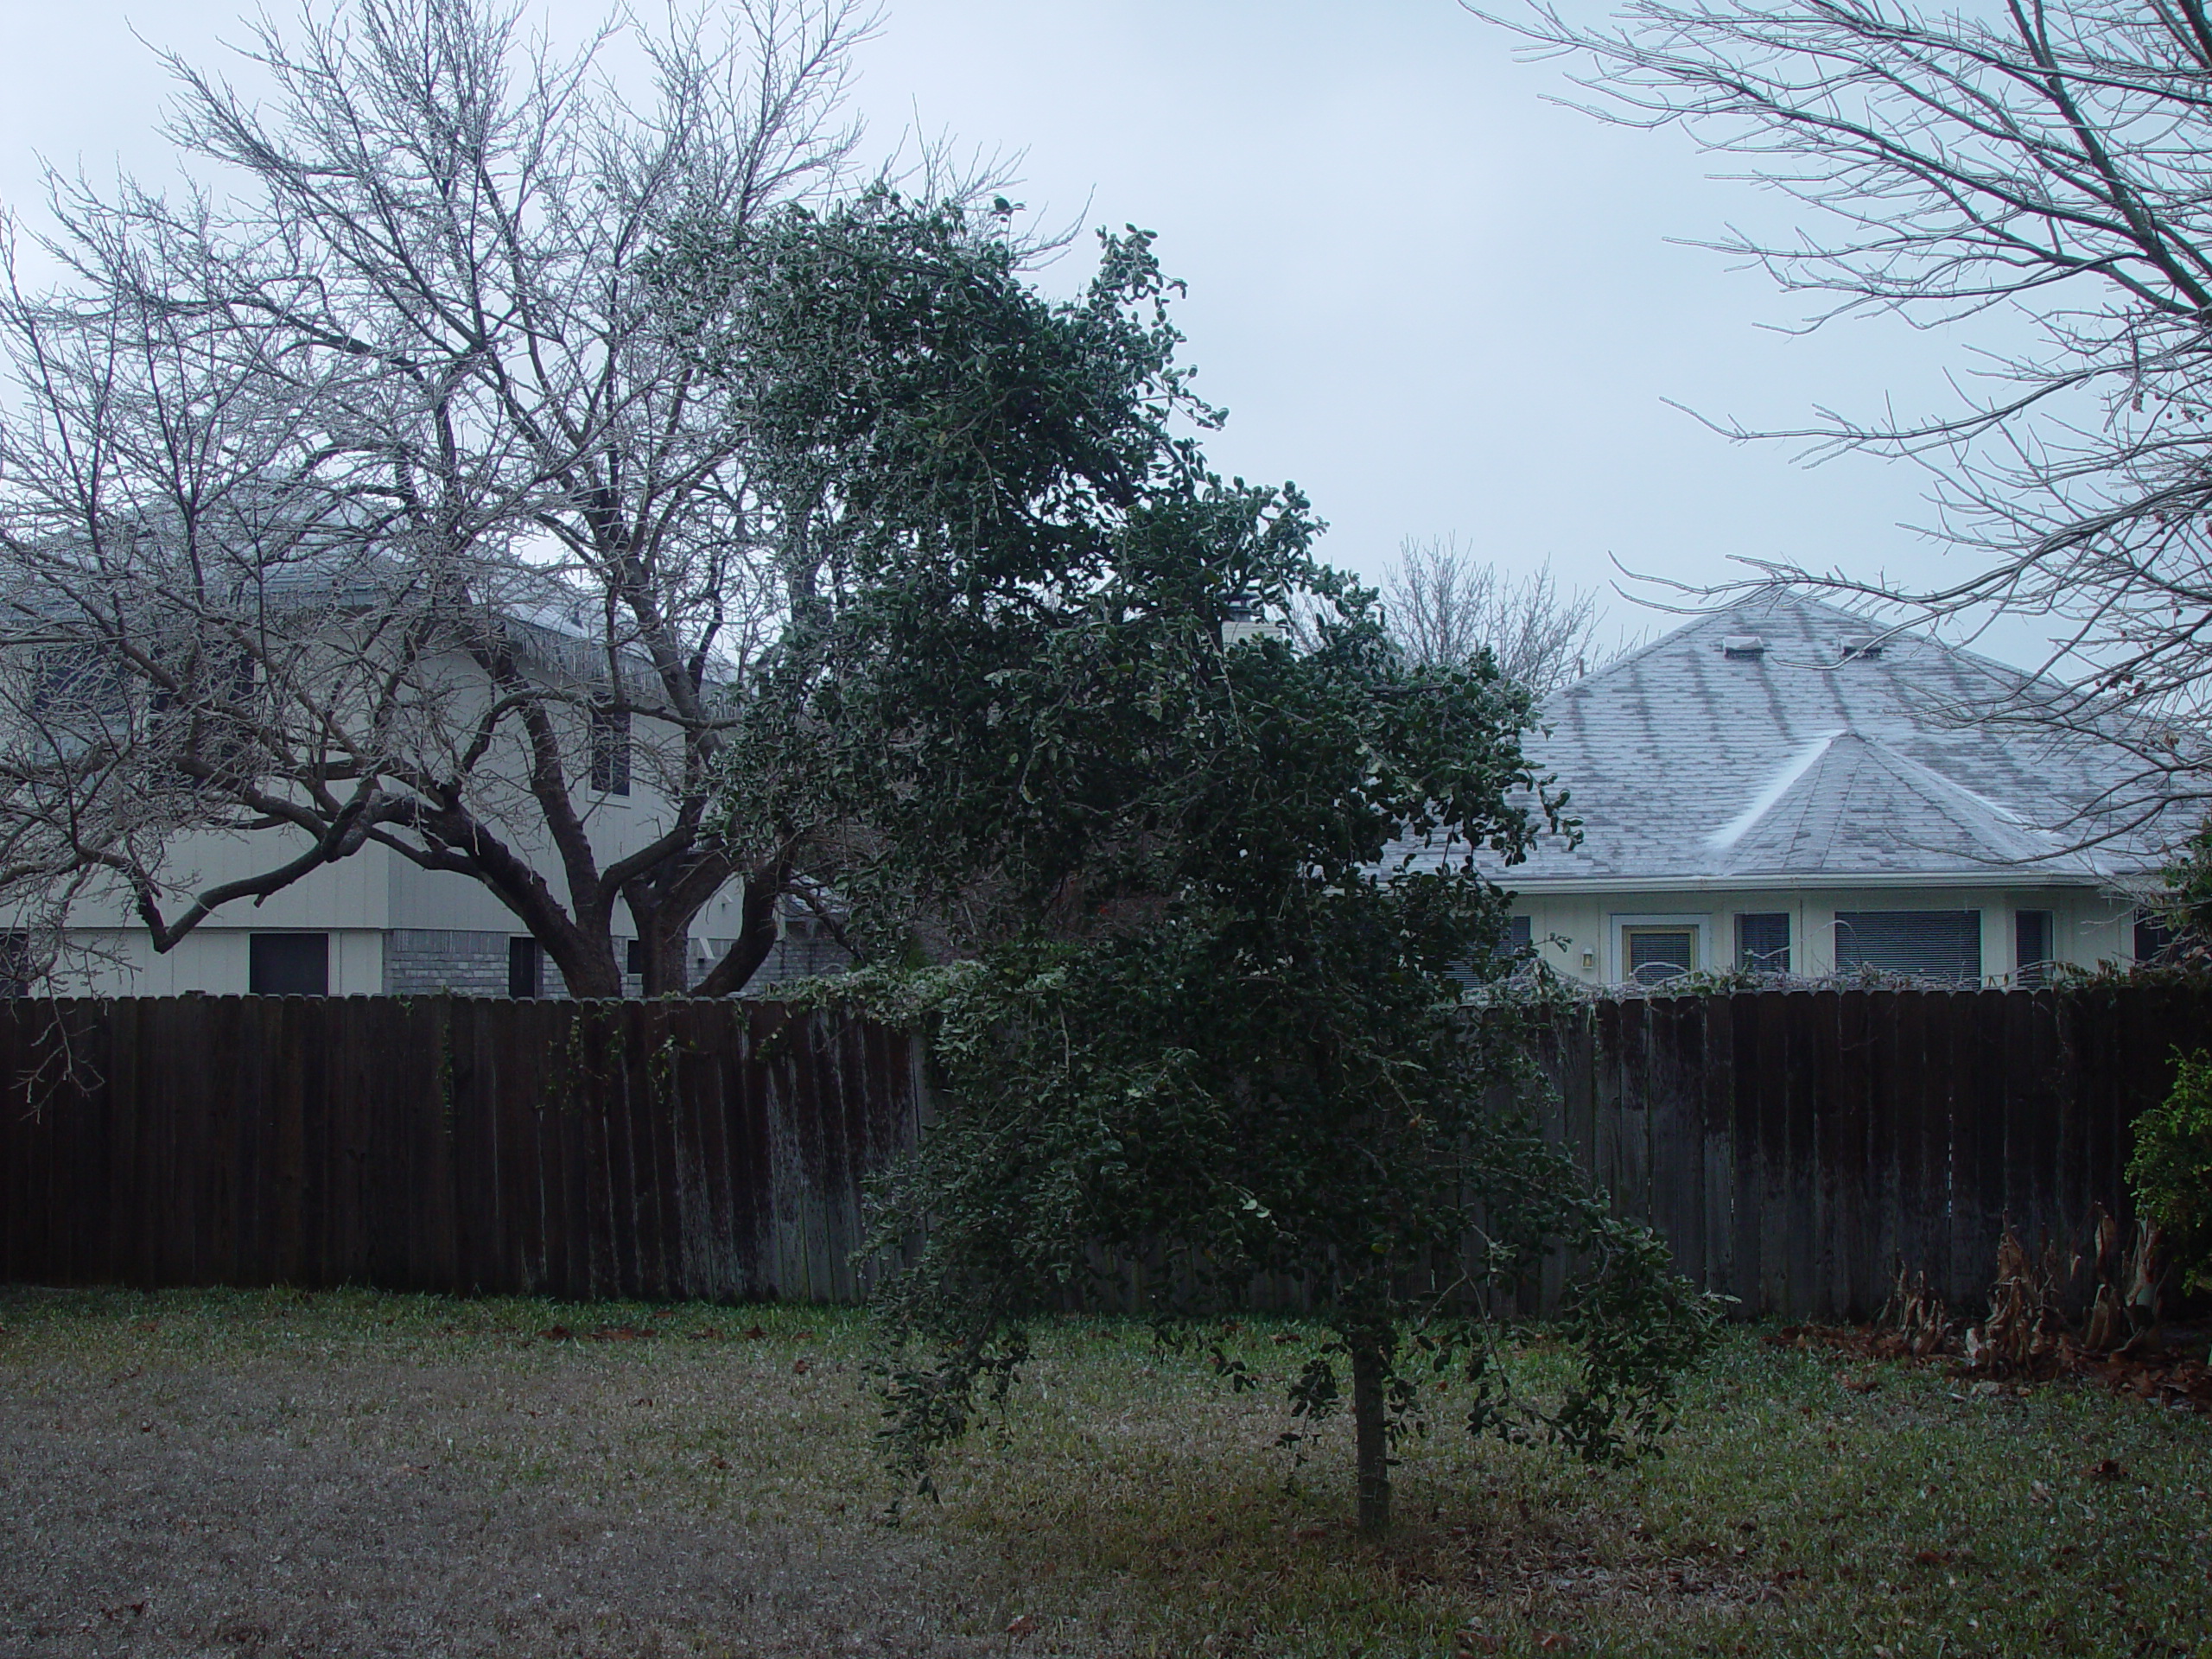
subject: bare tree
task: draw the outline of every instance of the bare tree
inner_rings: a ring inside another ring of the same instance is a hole
[[[1426,665],[1461,664],[1488,648],[1506,677],[1526,685],[1540,698],[1591,671],[1612,655],[1598,643],[1602,620],[1596,595],[1580,589],[1561,592],[1548,562],[1516,580],[1461,547],[1455,535],[1402,542],[1398,562],[1386,576],[1383,588],[1387,623],[1392,636],[1414,662]]]
[[[1826,296],[1808,327],[1851,313],[1895,312],[1919,325],[1994,323],[1955,405],[1923,419],[1821,417],[1796,433],[1726,432],[1912,459],[1930,469],[1936,534],[1974,560],[1957,582],[1923,589],[1849,573],[1758,563],[1752,582],[1800,582],[1963,626],[1998,611],[2049,620],[2050,654],[2003,709],[1976,711],[2064,734],[2116,736],[2135,753],[2130,779],[2093,806],[2095,836],[2130,836],[2212,789],[2204,723],[2212,688],[2212,570],[2206,543],[2212,474],[2212,16],[2196,0],[2022,0],[1946,13],[1880,0],[1634,0],[1610,27],[1582,28],[1546,5],[1502,22],[1543,51],[1576,59],[1600,118],[1643,126],[1682,125],[1708,148],[1745,159],[1750,178],[1809,209],[1810,220],[1785,242],[1734,236],[1713,245],[1763,266],[1784,289]]]
[[[731,694],[786,610],[774,509],[753,489],[744,412],[710,395],[656,283],[659,251],[698,221],[728,233],[838,181],[857,137],[837,113],[868,15],[852,0],[748,0],[638,32],[655,97],[635,111],[599,68],[605,35],[569,56],[524,38],[505,0],[352,0],[336,14],[252,25],[249,53],[274,89],[262,103],[174,57],[181,98],[167,132],[212,181],[178,194],[55,179],[50,252],[68,275],[52,293],[11,284],[0,318],[18,390],[0,435],[1,899],[58,926],[88,901],[119,899],[166,950],[225,906],[261,899],[368,846],[483,883],[542,944],[577,995],[619,995],[618,906],[642,942],[646,993],[683,987],[687,928],[728,883],[744,882],[742,934],[697,988],[710,995],[741,986],[773,943],[775,901],[798,880],[805,827],[716,809]],[[606,804],[634,775],[663,810],[618,833]],[[230,848],[219,880],[186,867],[189,848]]]

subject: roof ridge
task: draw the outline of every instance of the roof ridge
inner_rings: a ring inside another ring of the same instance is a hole
[[[1795,828],[1783,832],[1783,857],[1791,862],[1791,850],[1813,823],[1811,812],[1833,768],[1848,765],[1841,784],[1847,790],[1855,785],[1864,763],[1864,753],[1838,753],[1855,743],[1859,752],[1867,747],[1864,736],[1847,727],[1827,733],[1790,768],[1767,786],[1773,798],[1761,802],[1764,810],[1738,836],[1725,843],[1709,840],[1711,849],[1725,855],[1713,874],[1727,874],[1738,866],[1736,849],[1747,840],[1753,840],[1792,800],[1798,802],[1799,820]],[[1816,861],[1824,866],[1833,849],[1838,824],[1829,823]]]
[[[1875,738],[1865,741],[1897,776],[1993,855],[1990,861],[2013,866],[2063,867],[2080,861],[2052,831],[1986,796],[1938,768]],[[1963,815],[1956,808],[1961,799],[1970,810]],[[1935,795],[1949,795],[1949,803],[1936,798]]]
[[[1570,694],[1618,674],[1664,647],[1678,643],[1683,637],[1755,607],[1772,607],[1785,604],[1799,609],[1810,609],[1877,631],[1884,628],[1878,620],[1810,596],[1787,592],[1763,592],[1744,596],[1725,606],[1692,614],[1687,621],[1660,636],[1616,658],[1548,696],[1539,706],[1539,711]],[[1929,635],[1914,633],[1909,636],[1950,652],[1955,649]]]
[[[1794,787],[1821,763],[1837,739],[1854,735],[1847,727],[1827,732],[1806,745],[1762,786],[1745,810],[1705,837],[1708,849],[1723,853],[1736,845],[1786,798]]]

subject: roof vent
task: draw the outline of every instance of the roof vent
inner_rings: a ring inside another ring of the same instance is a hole
[[[1884,654],[1885,647],[1884,642],[1878,640],[1850,640],[1844,643],[1842,655],[1845,661],[1858,659],[1879,659]]]
[[[1724,658],[1732,660],[1758,660],[1763,658],[1767,647],[1762,637],[1753,635],[1725,636],[1722,641]]]

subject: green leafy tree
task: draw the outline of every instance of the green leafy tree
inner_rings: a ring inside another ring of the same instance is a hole
[[[823,559],[804,600],[817,630],[779,661],[753,740],[790,755],[776,772],[810,795],[864,968],[818,994],[861,999],[929,1031],[939,1111],[917,1154],[880,1184],[877,1241],[909,1247],[880,1291],[890,1450],[925,1485],[930,1452],[1005,1389],[1026,1357],[1025,1320],[1140,1276],[1146,1305],[1173,1325],[1238,1306],[1261,1275],[1292,1284],[1330,1335],[1293,1390],[1302,1417],[1334,1410],[1348,1370],[1363,1529],[1387,1525],[1389,1436],[1412,1421],[1416,1370],[1463,1367],[1475,1384],[1474,1427],[1557,1436],[1593,1458],[1621,1454],[1667,1422],[1670,1382],[1710,1331],[1711,1313],[1647,1232],[1622,1224],[1504,1098],[1523,1049],[1512,1016],[1471,1017],[1452,970],[1497,959],[1505,896],[1474,867],[1478,849],[1512,860],[1562,805],[1521,753],[1530,702],[1484,655],[1462,666],[1415,666],[1386,637],[1373,596],[1312,558],[1316,524],[1299,493],[1219,480],[1177,423],[1211,423],[1177,367],[1166,283],[1142,233],[1108,238],[1089,289],[1065,304],[1038,296],[1005,239],[961,213],[876,196],[833,216],[789,215],[786,242],[753,271],[836,346],[773,359],[725,341],[726,373],[792,462],[793,500]],[[1490,1293],[1553,1243],[1577,1250],[1592,1269],[1567,1319],[1582,1366],[1563,1403],[1543,1411],[1502,1398],[1482,1311]],[[1297,647],[1269,617],[1308,618]]]
[[[2183,842],[2164,872],[2164,887],[2153,901],[2154,912],[2160,915],[2174,937],[2162,959],[2200,966],[2205,960],[2208,939],[2212,939],[2212,821],[2201,826]]]

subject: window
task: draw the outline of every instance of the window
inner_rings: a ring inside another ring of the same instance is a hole
[[[49,715],[105,717],[121,713],[124,704],[124,687],[118,663],[80,646],[54,646],[40,650],[35,658],[30,706],[35,713]]]
[[[257,995],[328,995],[329,969],[328,934],[319,933],[256,933],[250,936],[250,992]]]
[[[1638,925],[1622,928],[1622,956],[1628,979],[1647,986],[1660,983],[1698,969],[1697,929],[1687,925]]]
[[[625,973],[630,976],[642,977],[645,970],[645,951],[641,939],[632,938],[626,942]]]
[[[28,997],[31,992],[32,963],[29,937],[19,931],[0,932],[0,998]]]
[[[2048,968],[2053,959],[2054,913],[2048,910],[2020,910],[2015,912],[2015,983],[2025,987],[2040,987],[2048,982]]]
[[[251,653],[240,648],[215,645],[193,653],[172,666],[181,683],[177,690],[155,683],[149,696],[149,709],[157,726],[175,734],[175,741],[191,742],[203,757],[225,765],[250,756],[255,746],[255,728],[262,723],[268,711],[261,692],[260,665]]]
[[[1489,972],[1479,972],[1475,962],[1455,963],[1448,969],[1451,977],[1463,988],[1471,988],[1485,981],[1508,973],[1533,955],[1532,918],[1527,915],[1509,916],[1504,936],[1488,962]],[[803,937],[802,929],[808,926],[794,917],[787,922],[787,932],[792,937]]]
[[[2178,940],[2176,931],[2160,917],[2153,912],[2139,912],[2133,925],[2133,956],[2138,963],[2163,963],[2171,960]]]
[[[47,752],[56,760],[74,760],[114,739],[124,723],[127,712],[124,683],[116,660],[96,654],[99,647],[88,641],[84,645],[42,647],[33,654],[26,715]]]
[[[507,995],[512,998],[531,999],[542,996],[541,946],[533,938],[510,938],[508,946]]]
[[[589,770],[591,788],[599,792],[625,797],[631,793],[632,765],[629,711],[594,707],[589,715]]]
[[[1836,967],[1840,973],[1868,966],[1910,976],[1954,983],[1978,982],[1982,976],[1980,912],[1974,910],[1838,912],[1835,917]]]
[[[1736,924],[1737,959],[1739,968],[1749,972],[1785,974],[1790,971],[1790,919],[1788,912],[1739,913]]]

